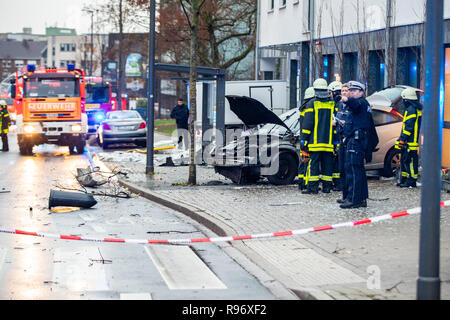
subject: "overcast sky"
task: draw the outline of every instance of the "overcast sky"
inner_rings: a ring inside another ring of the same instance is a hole
[[[85,3],[94,3],[103,0],[10,0],[0,0],[0,33],[11,32],[22,32],[22,27],[31,27],[33,34],[45,34],[45,28],[53,26],[72,28],[76,28],[77,34],[90,33],[90,15],[82,12],[82,8]]]

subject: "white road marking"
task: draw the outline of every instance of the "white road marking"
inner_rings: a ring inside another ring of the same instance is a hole
[[[120,300],[152,300],[152,298],[150,294],[148,293],[121,293],[120,296]]]
[[[8,250],[4,248],[0,248],[0,272],[3,266],[7,251]]]
[[[88,222],[97,220],[97,217],[91,216],[90,214],[84,213],[80,213],[79,215],[84,221]]]
[[[104,233],[107,231],[104,228],[98,225],[94,225],[96,224],[90,226],[97,232],[100,233]]]
[[[170,290],[185,290],[208,289],[227,289],[225,285],[205,264],[188,246],[154,246],[145,248]]]
[[[106,275],[105,267],[106,265],[100,262],[92,261],[93,260],[100,260],[101,258],[97,247],[86,247],[75,250],[73,248],[61,249],[55,249],[53,260],[54,265],[53,278],[53,291],[61,291],[65,290],[74,291],[106,291],[110,290]]]

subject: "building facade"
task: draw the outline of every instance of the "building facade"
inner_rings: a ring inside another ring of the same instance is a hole
[[[0,82],[6,79],[10,75],[28,64],[40,64],[41,60],[42,54],[46,47],[46,41],[32,41],[24,40],[20,41],[10,40],[0,40]]]
[[[84,69],[87,75],[101,76],[102,60],[107,47],[108,35],[94,34],[77,35],[75,29],[59,28],[52,27],[46,29],[47,47],[43,55],[43,65],[52,67],[63,68],[70,64],[75,64],[75,66]]]

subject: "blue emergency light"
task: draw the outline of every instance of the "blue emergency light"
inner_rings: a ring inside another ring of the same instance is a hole
[[[73,64],[67,64],[67,67],[68,71],[74,71],[75,69],[75,65]]]
[[[95,114],[95,119],[100,122],[101,121],[104,119],[104,114],[102,113],[99,113]]]
[[[35,70],[35,66],[34,64],[31,64],[27,65],[27,71],[30,72],[34,72]]]

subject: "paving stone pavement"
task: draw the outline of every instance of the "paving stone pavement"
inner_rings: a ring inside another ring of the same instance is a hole
[[[259,266],[293,292],[303,298],[330,299],[415,299],[418,273],[420,215],[414,215],[360,226],[274,239],[236,241],[231,244],[240,250]],[[296,185],[284,186],[273,186],[264,181],[254,185],[238,186],[222,176],[215,173],[213,167],[197,166],[197,186],[187,186],[188,166],[170,167],[156,167],[154,176],[145,176],[145,164],[134,159],[128,163],[120,162],[105,162],[110,169],[120,167],[129,174],[123,181],[140,187],[155,196],[175,204],[192,208],[200,215],[216,224],[230,236],[285,231],[358,220],[413,208],[420,206],[420,189],[398,189],[393,180],[369,180],[370,200],[366,209],[341,210],[336,202],[341,193],[310,195],[301,195]],[[450,208],[443,208],[441,215],[441,299],[450,299]],[[442,192],[442,200],[450,200],[450,194]]]

